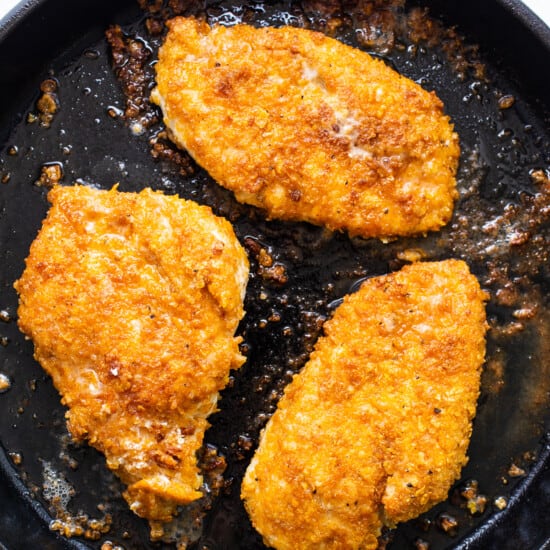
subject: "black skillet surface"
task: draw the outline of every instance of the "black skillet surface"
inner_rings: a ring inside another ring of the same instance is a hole
[[[211,205],[216,213],[230,217],[251,258],[252,268],[246,303],[247,316],[240,328],[248,360],[225,391],[205,441],[226,458],[225,485],[205,516],[202,534],[193,548],[257,550],[264,547],[249,523],[238,497],[240,479],[257,443],[257,437],[289,378],[303,365],[324,321],[344,294],[353,290],[361,279],[390,271],[406,263],[402,251],[421,248],[427,259],[463,257],[490,293],[488,353],[468,464],[446,502],[384,537],[387,548],[474,549],[550,549],[550,401],[549,216],[550,113],[550,31],[515,1],[410,2],[405,9],[385,9],[371,2],[321,2],[171,2],[172,8],[189,13],[206,12],[210,20],[229,24],[241,18],[254,24],[292,24],[327,30],[338,16],[343,23],[335,36],[377,55],[442,98],[460,136],[463,150],[459,179],[460,197],[452,223],[437,235],[386,244],[332,235],[307,225],[265,222],[259,211],[239,205],[191,162],[152,158],[150,140],[161,128],[154,122],[140,134],[123,113],[126,99],[115,73],[104,30],[115,23],[150,52],[145,71],[149,73],[159,38],[148,35],[143,11],[132,1],[63,2],[55,0],[29,2],[0,28],[0,339],[0,375],[8,375],[10,388],[0,395],[0,548],[21,549],[108,548],[118,545],[126,549],[175,548],[175,544],[149,543],[147,525],[129,511],[119,495],[121,488],[95,450],[70,444],[57,393],[32,357],[32,344],[23,339],[16,327],[17,298],[11,284],[20,276],[28,249],[47,210],[46,188],[35,185],[45,164],[62,166],[62,184],[80,182],[106,187],[120,181],[120,190],[138,190],[148,185]],[[89,535],[67,539],[48,529],[48,523],[61,512],[51,507],[51,491],[66,495],[71,518],[87,528]],[[28,116],[37,113],[41,81],[54,77],[59,108],[48,127]],[[259,267],[256,254],[262,246],[270,252],[279,271]],[[428,5],[433,17],[416,26],[410,10]],[[103,535],[92,519],[104,519],[107,513],[113,516],[109,532]]]

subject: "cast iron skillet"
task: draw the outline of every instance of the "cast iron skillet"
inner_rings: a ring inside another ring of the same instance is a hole
[[[224,394],[205,441],[226,458],[225,484],[210,504],[196,549],[261,549],[261,540],[250,525],[238,497],[240,480],[257,442],[258,433],[273,410],[284,386],[303,364],[326,319],[343,295],[354,290],[363,278],[397,269],[407,262],[401,252],[408,248],[422,249],[427,259],[463,257],[490,294],[488,353],[467,467],[445,503],[384,537],[387,548],[476,549],[550,549],[549,294],[549,198],[543,191],[550,163],[550,83],[547,72],[550,59],[550,30],[519,3],[511,0],[479,2],[414,1],[407,4],[407,11],[428,5],[434,26],[426,36],[412,40],[402,26],[395,30],[395,44],[375,25],[371,42],[358,44],[357,19],[346,18],[339,38],[379,56],[441,97],[461,138],[460,198],[453,221],[439,234],[384,244],[325,233],[308,225],[268,222],[253,208],[241,206],[189,160],[177,165],[167,157],[152,159],[150,142],[162,127],[156,122],[140,133],[130,131],[130,121],[121,116],[126,101],[103,33],[114,23],[151,51],[149,70],[159,39],[147,36],[143,13],[134,1],[30,1],[7,17],[0,26],[0,319],[0,374],[8,375],[11,388],[0,396],[0,548],[23,549],[108,548],[107,540],[126,549],[175,548],[173,544],[149,543],[147,525],[129,511],[120,497],[121,486],[106,469],[102,457],[91,448],[74,446],[67,437],[59,396],[32,357],[32,344],[21,337],[16,325],[17,298],[11,284],[21,275],[28,249],[47,210],[46,189],[35,185],[42,167],[55,162],[64,169],[61,184],[80,182],[106,187],[120,181],[120,190],[138,190],[148,185],[211,205],[215,212],[230,218],[250,257],[252,268],[246,303],[247,317],[239,329],[244,338],[247,361]],[[207,11],[209,18],[227,24],[239,17],[251,18],[251,23],[304,24],[323,29],[323,19],[352,12],[355,2],[343,2],[344,9],[326,14],[337,2],[235,2],[172,2],[188,12]],[[55,488],[75,489],[66,507],[93,531],[93,519],[113,515],[110,531],[95,540],[84,537],[64,538],[48,528],[53,515],[59,515],[45,496]],[[47,128],[28,117],[36,113],[41,81],[55,78],[60,108]],[[261,247],[267,249],[288,279],[277,278],[259,267],[256,256]],[[52,469],[44,492],[44,470]]]

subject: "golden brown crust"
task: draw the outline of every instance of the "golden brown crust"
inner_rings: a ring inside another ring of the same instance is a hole
[[[156,65],[157,85],[151,98],[162,107],[165,121],[175,142],[186,150],[222,185],[233,191],[239,201],[263,207],[270,218],[301,220],[366,237],[384,237],[419,234],[438,229],[450,220],[456,195],[455,176],[459,154],[458,140],[438,98],[369,55],[319,33],[291,27],[258,29],[245,25],[209,27],[205,22],[179,17],[168,23],[170,29]]]
[[[239,367],[243,361],[234,333],[243,314],[242,302],[248,274],[248,261],[228,222],[214,216],[209,208],[147,189],[138,194],[98,190],[82,186],[53,188],[48,196],[52,206],[32,247],[22,277],[14,284],[20,296],[19,327],[35,343],[35,357],[48,372],[68,408],[68,427],[76,439],[85,440],[105,454],[108,466],[129,486],[124,495],[134,512],[151,520],[168,521],[178,505],[199,498],[201,482],[195,454],[201,445],[208,415],[215,410],[218,391],[226,385],[230,369]]]
[[[486,327],[483,292],[463,261],[450,260],[409,265],[399,272],[366,281],[357,293],[348,296],[325,325],[325,336],[320,339],[306,367],[293,379],[261,436],[260,445],[246,473],[242,487],[242,496],[253,523],[268,545],[280,549],[358,548],[375,550],[381,527],[414,518],[445,498],[450,487],[467,461],[466,453],[479,390],[480,369],[484,359]]]

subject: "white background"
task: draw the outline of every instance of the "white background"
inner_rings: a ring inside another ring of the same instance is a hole
[[[523,0],[524,3],[541,18],[550,27],[550,0]]]
[[[525,4],[550,26],[550,0],[523,0]],[[0,19],[12,9],[16,5],[23,2],[19,0],[0,0]]]

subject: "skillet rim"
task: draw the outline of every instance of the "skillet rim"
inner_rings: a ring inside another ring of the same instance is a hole
[[[515,18],[521,21],[524,25],[530,29],[532,33],[538,38],[541,43],[545,45],[546,49],[550,50],[550,26],[545,23],[541,18],[526,5],[519,0],[495,0],[499,3]]]
[[[514,490],[509,507],[503,511],[495,514],[459,542],[459,546],[467,550],[474,544],[485,541],[491,530],[501,525],[514,510],[523,503],[527,491],[536,480],[547,476],[550,480],[550,430],[541,443],[541,453],[528,477]],[[495,6],[500,6],[514,19],[521,24],[528,33],[538,42],[546,56],[550,56],[550,26],[546,25],[533,11],[519,0],[492,0]],[[25,491],[25,486],[17,473],[6,458],[3,446],[0,440],[0,479],[6,487],[13,490],[17,495],[21,503],[39,520],[45,522],[47,514],[38,502],[23,498]],[[15,6],[0,20],[0,47],[14,33],[41,7],[52,1],[50,0],[27,0]],[[60,548],[89,548],[76,540],[68,540],[53,534]],[[542,544],[539,549],[550,549],[550,533],[548,538],[542,540]],[[4,548],[0,538],[0,549]]]
[[[517,20],[521,22],[541,43],[550,53],[550,26],[545,23],[539,16],[520,0],[492,0],[497,4],[499,4]],[[0,43],[19,26],[26,17],[35,11],[35,9],[51,0],[27,0],[15,6],[0,20]]]
[[[18,25],[41,4],[45,3],[48,0],[27,0],[16,5],[4,15],[0,21],[0,43],[10,34],[15,31]]]

